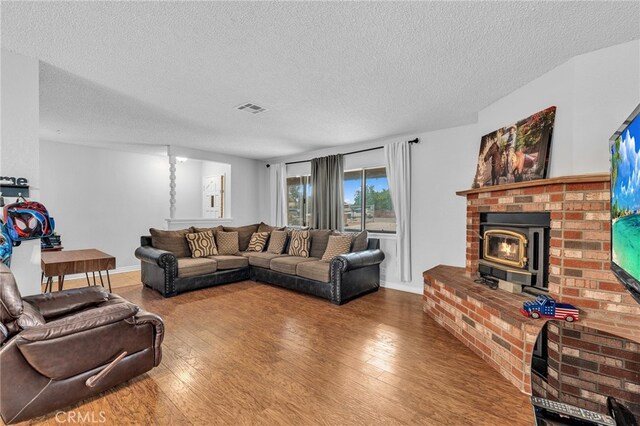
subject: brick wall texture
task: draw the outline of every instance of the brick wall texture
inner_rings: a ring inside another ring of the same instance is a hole
[[[542,180],[538,186],[505,189],[467,194],[467,231],[465,280],[452,269],[443,274],[441,266],[425,272],[424,310],[455,335],[521,390],[530,394],[529,362],[534,338],[542,324],[526,319],[517,326],[513,325],[508,337],[499,328],[500,320],[513,317],[514,303],[522,303],[516,296],[497,290],[493,291],[493,298],[497,300],[496,304],[486,306],[484,295],[479,302],[477,293],[486,291],[482,285],[472,282],[478,271],[480,214],[486,212],[550,212],[551,218],[549,272],[549,294],[557,300],[574,305],[580,309],[580,324],[612,333],[640,342],[640,307],[610,271],[610,194],[608,177],[602,174],[602,178],[583,183],[570,182],[562,183],[562,179],[553,179],[548,183]],[[499,355],[507,349],[497,337],[509,343],[508,354]],[[510,362],[501,362],[500,357]]]

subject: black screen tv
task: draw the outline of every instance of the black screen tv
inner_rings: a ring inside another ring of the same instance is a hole
[[[610,139],[611,167],[611,268],[618,279],[626,288],[638,303],[640,303],[640,104]]]

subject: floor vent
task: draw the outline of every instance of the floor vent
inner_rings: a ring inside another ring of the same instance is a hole
[[[236,109],[247,112],[253,114],[257,114],[262,113],[268,111],[267,109],[258,105],[251,103],[245,103],[240,105],[236,106]]]

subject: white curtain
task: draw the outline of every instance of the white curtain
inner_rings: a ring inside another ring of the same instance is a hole
[[[283,162],[276,164],[271,164],[269,169],[270,171],[271,193],[271,224],[280,227],[287,225],[287,201],[286,166]]]
[[[384,149],[389,190],[393,205],[396,218],[397,227],[396,232],[396,252],[399,259],[401,282],[411,282],[411,167],[410,144],[407,142],[397,142],[385,146]]]

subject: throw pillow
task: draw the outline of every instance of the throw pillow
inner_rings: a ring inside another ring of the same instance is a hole
[[[257,233],[258,232],[267,232],[271,233],[271,232],[276,230],[280,231],[285,229],[285,227],[281,227],[271,226],[262,222],[261,222],[258,227]]]
[[[275,254],[283,254],[287,240],[288,234],[286,231],[275,231],[275,230],[271,232],[267,252]]]
[[[293,230],[291,236],[289,247],[288,254],[292,256],[309,257],[310,237],[310,230]]]
[[[365,230],[357,234],[353,235],[353,240],[351,248],[351,252],[355,252],[362,251],[366,250],[368,246],[368,232],[369,231]]]
[[[313,229],[309,231],[311,236],[310,255],[312,257],[321,258],[326,250],[329,238],[333,231],[326,229]]]
[[[219,231],[223,231],[223,226],[221,225],[217,225],[219,226],[206,228],[201,228],[193,226],[190,228],[190,232],[193,233],[197,233],[201,232],[212,231],[214,238],[215,238],[216,233]]]
[[[254,232],[258,232],[258,224],[254,224],[252,225],[248,225],[240,227],[223,227],[224,232],[237,232],[239,240],[239,247],[240,251],[246,251],[249,244],[251,238]]]
[[[246,251],[251,252],[261,252],[265,249],[266,243],[269,238],[269,232],[257,232],[252,234],[248,247]]]
[[[215,242],[213,232],[210,230],[203,232],[186,234],[186,236],[191,252],[193,258],[205,257],[210,256],[218,255],[218,251]]]
[[[325,252],[322,257],[322,262],[330,262],[333,258],[342,254],[349,253],[351,247],[352,239],[351,235],[342,235],[338,236],[330,236]]]
[[[191,256],[190,248],[186,239],[186,234],[190,232],[187,229],[181,230],[168,231],[151,228],[149,231],[151,235],[153,247],[173,253],[177,257],[182,258]]]
[[[238,232],[229,232],[219,231],[216,235],[216,240],[218,251],[220,255],[234,255],[238,254],[240,250],[239,247]]]

